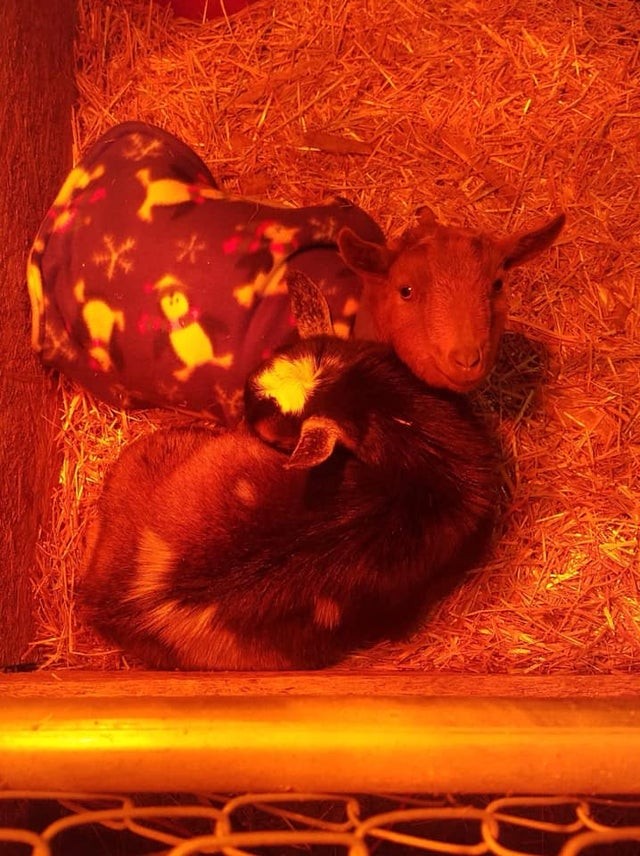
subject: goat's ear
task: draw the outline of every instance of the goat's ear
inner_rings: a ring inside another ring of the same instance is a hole
[[[436,215],[430,207],[426,205],[421,205],[416,209],[415,214],[417,216],[418,220],[417,230],[423,234],[435,231],[440,224]]]
[[[298,332],[302,339],[317,335],[333,335],[333,329],[329,307],[326,299],[317,285],[307,276],[300,271],[291,270],[286,273],[286,279],[292,312],[296,321]]]
[[[339,426],[335,421],[325,417],[311,416],[303,422],[298,442],[289,459],[283,466],[294,469],[307,469],[317,466],[327,460],[331,455],[337,442],[342,437],[342,432]]]
[[[528,261],[550,246],[555,240],[565,224],[565,214],[561,213],[538,229],[530,232],[522,233],[503,239],[500,243],[501,250],[503,255],[503,266],[505,270]]]
[[[406,247],[434,236],[437,229],[441,225],[432,209],[426,205],[421,205],[416,209],[414,213],[417,219],[417,224],[408,227],[394,244],[395,248]]]
[[[393,258],[392,253],[386,245],[370,242],[361,238],[350,228],[344,227],[337,236],[338,249],[346,265],[358,273],[382,276],[387,274]]]

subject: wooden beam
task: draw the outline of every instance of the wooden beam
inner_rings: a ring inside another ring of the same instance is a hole
[[[31,324],[25,277],[27,251],[45,214],[71,164],[71,107],[74,95],[73,76],[74,0],[2,0],[0,38],[0,171],[4,179],[0,196],[0,299],[3,313],[0,328],[0,551],[0,665],[19,661],[32,639],[32,573],[37,537],[47,511],[57,463],[52,451],[56,428],[53,416],[56,403],[48,381],[31,348]]]
[[[412,695],[437,697],[540,698],[640,698],[640,676],[626,675],[604,676],[582,676],[566,675],[544,676],[469,675],[399,671],[350,671],[334,669],[316,672],[230,673],[161,672],[149,671],[89,672],[66,670],[0,675],[0,697],[78,698],[83,697],[211,697],[235,695],[246,696],[338,696],[353,695],[394,697]]]

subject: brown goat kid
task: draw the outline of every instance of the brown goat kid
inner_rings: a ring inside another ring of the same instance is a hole
[[[406,231],[394,244],[382,245],[364,240],[347,227],[338,235],[338,247],[345,263],[362,277],[364,288],[354,336],[388,343],[417,376],[431,385],[466,392],[486,378],[494,366],[509,307],[506,275],[511,268],[529,261],[551,245],[564,225],[566,215],[560,214],[538,229],[501,238],[479,232],[440,224],[427,207],[420,209],[419,225]]]

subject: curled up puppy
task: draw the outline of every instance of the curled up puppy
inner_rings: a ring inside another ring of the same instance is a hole
[[[149,666],[158,668],[259,670],[320,668],[337,662],[355,649],[408,632],[421,614],[437,576],[461,574],[480,560],[491,534],[497,499],[499,463],[495,443],[463,395],[427,388],[386,345],[332,337],[328,306],[313,285],[300,273],[289,276],[289,289],[302,340],[278,351],[249,376],[245,390],[245,424],[223,434],[201,428],[159,430],[129,445],[107,476],[80,589],[81,604],[89,621],[103,636]]]

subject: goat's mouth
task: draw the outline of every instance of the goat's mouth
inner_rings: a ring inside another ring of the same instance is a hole
[[[406,364],[412,369],[413,373],[429,386],[448,389],[460,393],[467,393],[480,385],[489,373],[486,360],[484,356],[480,365],[474,367],[470,370],[463,370],[457,369],[444,359],[440,360],[434,354],[422,359],[415,359],[415,355],[400,352],[398,356],[404,357]]]
[[[434,367],[439,377],[428,378],[427,382],[440,387],[444,387],[460,393],[467,393],[479,386],[485,380],[487,373],[485,369],[471,374],[471,376],[464,374],[457,374],[454,376],[437,365]]]
[[[457,392],[469,392],[481,384],[484,379],[484,374],[483,374],[473,379],[464,381],[460,380],[453,380],[447,375],[445,375],[447,382],[446,386]]]

